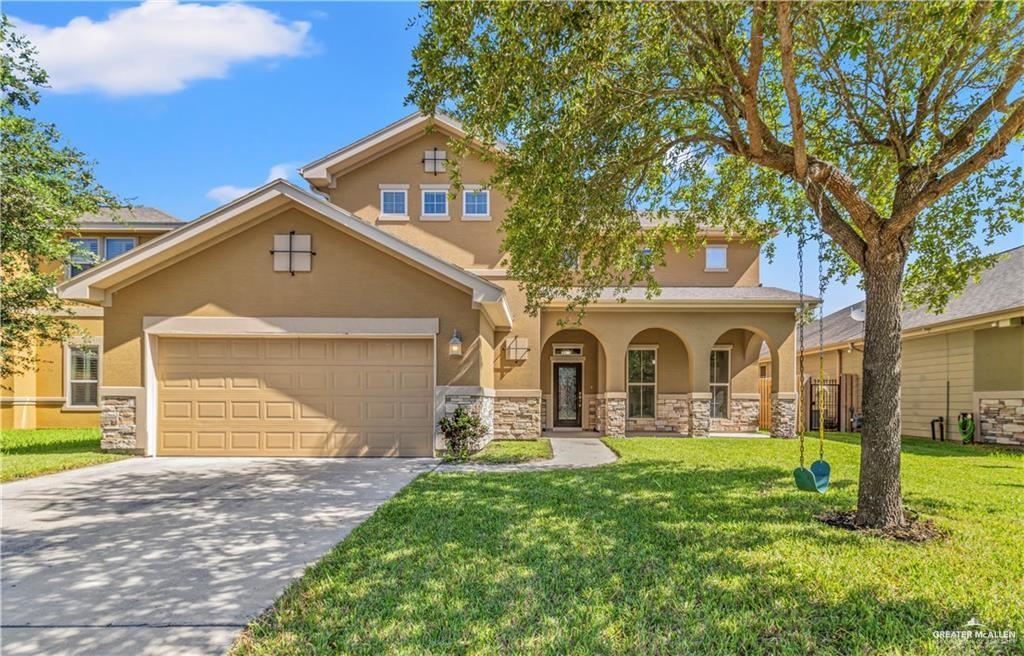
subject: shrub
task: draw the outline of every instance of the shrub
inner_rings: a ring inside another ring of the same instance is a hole
[[[486,433],[486,428],[478,415],[467,411],[460,407],[455,410],[452,414],[441,419],[439,423],[444,439],[449,458],[461,460],[466,459],[472,451],[476,450],[479,441]]]

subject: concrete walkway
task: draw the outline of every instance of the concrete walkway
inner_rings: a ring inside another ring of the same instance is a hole
[[[593,467],[617,461],[618,456],[605,445],[600,439],[592,437],[580,438],[562,438],[550,437],[553,454],[553,458],[545,461],[512,464],[452,463],[440,465],[435,471],[442,472],[515,472],[540,471],[554,469],[569,469]]]
[[[288,584],[413,479],[436,466],[436,459],[178,458],[137,458],[2,485],[2,649],[4,656],[28,654],[164,655],[223,654],[246,623],[270,605]]]

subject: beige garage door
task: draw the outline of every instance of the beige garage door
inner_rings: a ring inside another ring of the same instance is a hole
[[[429,456],[432,451],[433,360],[432,341],[420,339],[160,338],[158,344],[158,455],[362,456]]]

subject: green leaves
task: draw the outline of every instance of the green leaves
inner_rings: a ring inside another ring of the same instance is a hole
[[[79,334],[74,323],[56,314],[65,314],[69,308],[53,291],[75,251],[68,237],[77,232],[76,217],[119,203],[95,179],[90,161],[79,151],[64,144],[56,126],[35,120],[27,113],[39,98],[38,88],[45,83],[46,75],[34,61],[34,51],[26,40],[13,32],[10,24],[4,16],[0,22],[0,78],[3,99],[0,116],[0,197],[4,200],[0,223],[4,241],[0,264],[0,321],[2,335],[0,350],[0,379],[36,365],[30,349],[39,342],[64,341]]]
[[[945,286],[926,285],[910,297],[937,307],[966,281],[966,267],[953,267],[932,251],[944,240],[964,240],[965,225],[983,226],[988,235],[1001,234],[1020,221],[1020,164],[1000,164],[998,155],[971,159],[1007,116],[1014,97],[1001,104],[985,100],[1014,74],[1013,58],[1024,49],[1024,10],[1018,3],[804,3],[792,8],[795,82],[805,123],[806,151],[827,202],[810,206],[795,174],[793,136],[783,86],[776,20],[768,14],[752,34],[752,5],[737,3],[467,3],[426,3],[420,18],[424,35],[414,53],[410,99],[426,112],[444,109],[463,121],[471,138],[508,147],[486,156],[498,165],[493,184],[515,201],[503,225],[510,272],[522,282],[533,310],[554,296],[569,297],[580,309],[604,287],[656,285],[638,250],[693,249],[701,244],[700,225],[724,226],[739,239],[767,240],[778,231],[814,234],[823,229],[836,242],[828,252],[829,271],[842,278],[853,274],[866,249],[886,251],[908,242],[923,252],[909,268],[914,279],[940,281]],[[969,181],[934,195],[928,185],[966,162],[987,191]],[[580,254],[580,268],[565,266],[565,250]],[[654,229],[643,227],[638,212],[657,218]],[[763,45],[763,62],[755,69],[754,42]],[[753,145],[756,132],[763,143],[759,154]],[[969,128],[970,140],[957,136]]]

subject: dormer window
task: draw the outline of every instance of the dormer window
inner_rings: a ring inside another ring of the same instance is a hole
[[[489,205],[489,191],[478,187],[473,187],[467,186],[463,193],[463,218],[467,220],[486,220],[490,219]]]
[[[728,271],[727,260],[727,253],[728,247],[725,245],[707,245],[706,251],[705,271],[714,272],[724,272]]]

